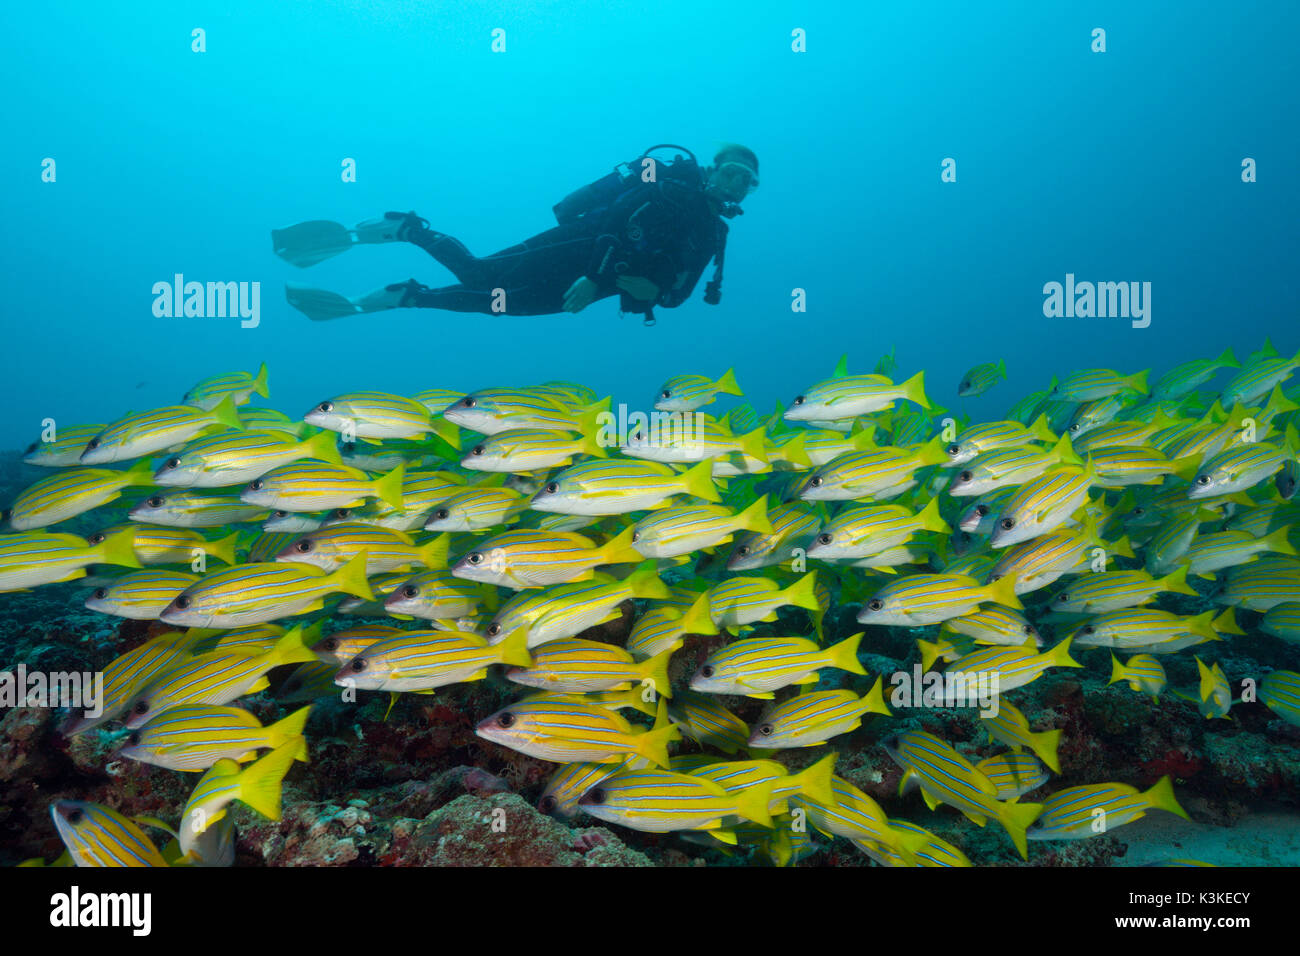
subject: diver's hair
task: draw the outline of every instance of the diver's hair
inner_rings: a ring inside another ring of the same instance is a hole
[[[724,143],[718,149],[713,161],[715,168],[730,159],[752,167],[756,176],[759,171],[756,154],[750,149],[742,145],[733,143]]]

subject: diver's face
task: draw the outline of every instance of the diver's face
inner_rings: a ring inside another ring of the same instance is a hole
[[[714,170],[710,178],[710,192],[727,202],[740,202],[749,192],[752,182],[752,174],[741,165],[726,163]]]

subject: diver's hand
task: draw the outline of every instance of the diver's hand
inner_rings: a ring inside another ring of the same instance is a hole
[[[646,277],[621,276],[616,279],[616,284],[619,289],[638,301],[657,301],[660,293],[659,287]]]
[[[598,290],[597,283],[583,275],[573,283],[566,292],[563,302],[563,310],[572,313],[577,313],[583,310],[595,300]]]

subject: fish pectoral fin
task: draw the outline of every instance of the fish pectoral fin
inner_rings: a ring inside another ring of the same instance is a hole
[[[753,693],[746,693],[744,696],[752,699],[767,700],[775,699],[775,694],[772,692],[757,692]]]
[[[965,810],[961,812],[972,822],[978,826],[983,827],[986,825],[987,818],[985,816]]]
[[[941,804],[941,801],[931,795],[928,790],[922,788],[922,794],[924,801],[929,809],[933,811],[937,810]]]
[[[251,685],[246,693],[251,694],[267,689],[269,686],[269,681],[265,675],[263,675],[252,685]]]

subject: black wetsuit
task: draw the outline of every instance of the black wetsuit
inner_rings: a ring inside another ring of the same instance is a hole
[[[475,257],[457,238],[429,229],[412,229],[405,238],[423,249],[457,277],[459,284],[435,289],[417,288],[403,306],[492,314],[501,289],[505,291],[502,315],[536,315],[562,312],[565,293],[584,274],[598,284],[597,299],[621,294],[621,310],[649,315],[654,305],[672,309],[687,300],[711,258],[721,263],[728,225],[711,209],[698,173],[682,180],[664,177],[654,183],[635,182],[605,208],[596,210],[487,257]],[[652,302],[637,300],[616,288],[619,275],[648,278],[660,288],[659,297]],[[706,301],[717,302],[716,277]]]

